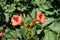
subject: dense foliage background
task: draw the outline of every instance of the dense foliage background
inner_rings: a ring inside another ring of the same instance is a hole
[[[0,31],[4,32],[3,33],[3,35],[4,36],[0,37],[0,40],[59,40],[60,36],[60,0],[0,0]],[[34,26],[30,29],[29,28],[27,29],[23,26],[22,25],[18,25],[14,27],[10,24],[11,22],[11,18],[13,14],[14,16],[14,13],[18,13],[22,18],[22,19],[28,26],[28,28],[30,24],[35,17],[38,10],[39,11],[40,11],[44,13],[46,17],[46,23],[45,24],[41,24],[38,22],[36,22]]]

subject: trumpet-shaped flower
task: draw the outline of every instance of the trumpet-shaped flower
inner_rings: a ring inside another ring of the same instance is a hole
[[[20,25],[22,22],[21,17],[18,15],[13,15],[12,19],[11,17],[11,22],[13,26],[16,25]]]

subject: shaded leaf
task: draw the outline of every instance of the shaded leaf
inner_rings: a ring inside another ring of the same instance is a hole
[[[53,23],[49,26],[50,29],[57,32],[58,33],[60,33],[60,23],[55,22]]]
[[[44,40],[58,40],[57,35],[52,32],[48,30],[44,30],[45,34],[45,35],[43,39]]]

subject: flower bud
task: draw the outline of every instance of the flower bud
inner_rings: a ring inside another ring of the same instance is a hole
[[[0,31],[0,37],[4,36],[3,35],[2,31]]]

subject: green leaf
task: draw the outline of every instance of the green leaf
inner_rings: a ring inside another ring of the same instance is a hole
[[[40,34],[42,30],[40,29],[38,29],[37,32],[37,34]]]
[[[37,36],[36,35],[35,40],[39,40],[39,37]]]
[[[9,20],[9,14],[8,13],[4,13],[5,17],[5,21],[8,22]]]
[[[0,26],[0,30],[3,30],[3,26]]]
[[[27,6],[24,6],[22,5],[16,8],[20,11],[24,11],[27,10]]]
[[[1,2],[0,0],[0,6],[2,6],[2,9],[6,3],[6,1]]]
[[[10,33],[12,37],[17,37],[16,31],[12,30],[11,29]]]
[[[5,38],[10,38],[11,37],[10,30],[8,28],[5,30],[5,34],[4,32],[3,35]]]
[[[5,10],[5,12],[12,12],[16,9],[14,4],[10,5],[9,5],[8,9]]]
[[[35,0],[35,2],[39,7],[41,3],[42,4],[43,4],[47,1],[45,0]]]
[[[35,0],[35,2],[39,7],[40,3],[40,0]]]
[[[56,22],[52,23],[49,27],[49,29],[50,29],[58,33],[60,33],[60,23]]]
[[[19,33],[20,29],[16,29],[16,33],[17,35],[16,36],[20,38],[21,38],[21,34]]]
[[[50,31],[46,29],[47,30],[44,30],[45,35],[43,39],[44,40],[58,40],[57,35]]]
[[[46,16],[47,15],[52,15],[56,13],[53,12],[45,11]]]
[[[4,37],[2,37],[2,40],[6,40],[6,38]]]
[[[40,10],[44,12],[46,11],[44,7],[42,5],[39,7],[39,11]]]
[[[26,34],[26,30],[22,25],[21,28],[19,32],[23,38]]]
[[[10,29],[8,27],[5,31],[5,33],[10,32]]]
[[[30,14],[33,19],[35,18],[36,13],[36,9],[33,9],[31,13]],[[33,15],[33,16],[32,17],[32,15]]]
[[[46,23],[41,25],[43,27],[49,24],[54,21],[56,20],[53,18],[47,18],[46,21]]]
[[[32,31],[32,35],[35,35],[36,33],[36,27],[34,27],[30,30]]]
[[[12,38],[10,38],[6,40],[19,40],[15,38],[16,39]]]
[[[47,1],[46,4],[43,5],[45,5],[49,8],[53,8],[51,4],[51,2]]]
[[[5,6],[4,5],[3,10],[7,9],[7,6]]]
[[[13,0],[17,2],[21,0]]]
[[[10,32],[6,33],[5,33],[2,35],[6,38],[10,38],[11,36]]]
[[[55,0],[50,0],[48,1],[53,2]]]

